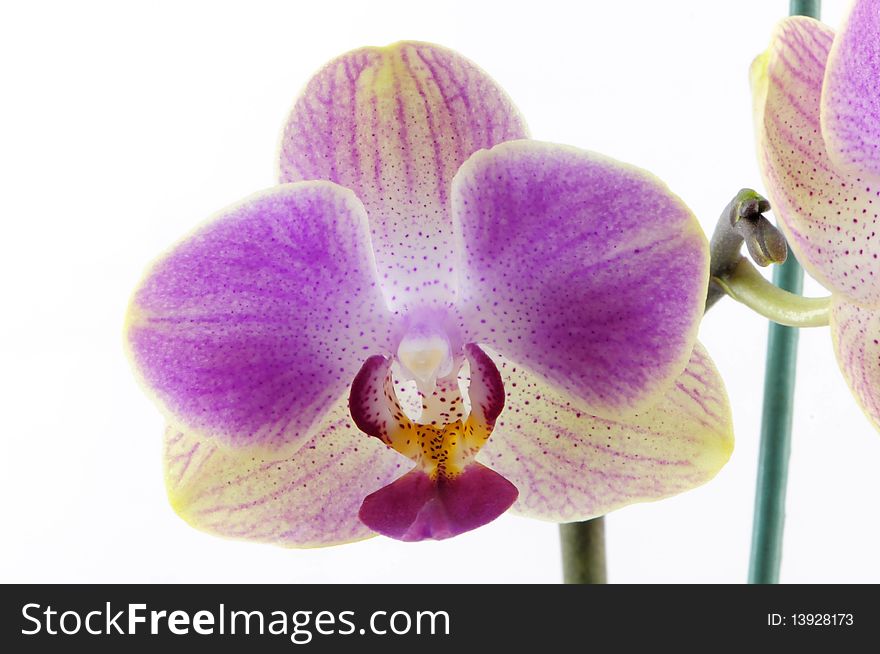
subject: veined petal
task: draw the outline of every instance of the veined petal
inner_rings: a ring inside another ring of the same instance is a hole
[[[251,448],[227,448],[215,442],[169,427],[165,437],[166,484],[170,502],[178,514],[194,527],[218,536],[265,542],[292,547],[318,547],[354,541],[376,535],[357,518],[364,497],[390,483],[410,467],[411,463],[379,442],[360,433],[352,423],[344,401],[330,410],[310,440],[292,456],[272,457]]]
[[[311,80],[293,109],[284,132],[281,150],[281,181],[328,179],[354,190],[368,211],[381,282],[390,306],[396,310],[427,302],[449,303],[456,290],[449,199],[450,183],[459,166],[476,150],[528,135],[524,123],[505,93],[493,80],[471,62],[452,51],[427,43],[402,42],[383,48],[364,48],[347,53],[328,64]]]
[[[650,404],[683,371],[692,350],[705,301],[708,272],[708,246],[695,216],[663,183],[645,171],[598,155],[569,147],[533,141],[513,141],[476,154],[463,165],[453,184],[453,208],[461,246],[461,308],[469,314],[470,341],[486,344],[578,398],[584,411],[613,418]]]
[[[864,308],[835,297],[832,307],[830,325],[834,349],[840,368],[847,383],[858,403],[875,428],[880,429],[880,311]]]
[[[302,444],[310,435],[310,428],[345,393],[366,354],[389,351],[389,316],[379,291],[364,210],[351,191],[327,182],[309,182],[275,187],[225,211],[176,246],[153,265],[134,294],[127,318],[127,345],[139,373],[176,428],[205,437],[216,437],[232,446],[261,445],[271,448]]]
[[[555,389],[516,364],[494,355],[508,391],[508,403],[496,426],[496,431],[477,458],[517,485],[520,497],[511,510],[516,513],[545,520],[564,522],[589,519],[632,503],[657,500],[694,488],[710,480],[727,461],[733,448],[731,412],[722,380],[703,347],[697,343],[687,367],[656,405],[625,421],[603,420],[580,412],[574,399]]]
[[[835,37],[827,62],[821,99],[821,126],[829,156],[836,166],[855,174],[879,176],[880,172],[880,53],[880,3],[876,0],[856,0],[842,29]]]
[[[753,63],[751,73],[755,106],[759,161],[768,196],[793,251],[809,273],[829,289],[842,294],[855,302],[872,305],[880,303],[880,244],[877,233],[880,210],[880,183],[855,174],[847,174],[837,169],[830,160],[820,131],[820,95],[833,32],[819,21],[803,17],[792,17],[781,22],[776,28],[769,49]]]

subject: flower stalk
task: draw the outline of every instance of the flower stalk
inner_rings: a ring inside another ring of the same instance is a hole
[[[742,189],[731,201],[722,213],[711,242],[711,277],[706,306],[707,310],[726,294],[770,320],[765,377],[761,437],[749,576],[750,583],[774,583],[778,582],[784,523],[784,508],[790,450],[798,327],[828,326],[831,298],[802,298],[803,272],[795,257],[789,253],[782,235],[762,214],[771,208],[766,199],[749,189]],[[739,251],[744,243],[755,263],[764,266],[774,262],[773,283],[768,282]]]
[[[764,386],[763,409],[749,573],[749,583],[778,583],[782,552],[786,493],[791,442],[798,335],[797,328],[771,322],[769,327]],[[802,292],[803,272],[795,257],[774,269],[773,283],[781,289],[795,293]]]
[[[598,517],[588,521],[559,524],[564,584],[605,584],[607,580],[607,572],[605,548],[605,524],[604,517]]]
[[[791,441],[798,334],[797,328],[770,322],[765,377],[761,435],[748,583],[778,583],[782,551],[786,492]],[[785,291],[800,294],[803,286],[803,271],[795,257],[789,257],[785,263],[774,268],[773,283]],[[790,0],[790,14],[810,16],[819,19],[821,0]]]
[[[727,295],[777,324],[792,327],[817,327],[828,326],[831,306],[831,297],[809,298],[789,292],[765,279],[748,259],[742,258],[730,274],[722,278],[713,278],[713,283],[722,288]]]

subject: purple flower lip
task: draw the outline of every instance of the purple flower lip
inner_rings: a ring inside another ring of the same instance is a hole
[[[502,476],[479,463],[473,463],[459,475],[432,480],[423,470],[415,469],[364,499],[359,514],[361,521],[378,533],[404,541],[418,541],[427,539],[442,540],[484,525],[498,517],[514,503],[518,494],[516,487]]]
[[[466,410],[459,388],[457,369],[454,375],[439,379],[429,395],[422,395],[423,409],[420,423],[411,421],[401,406],[394,390],[391,372],[391,359],[376,355],[367,360],[353,382],[349,402],[352,418],[360,430],[415,461],[415,468],[403,477],[365,498],[359,513],[362,522],[379,533],[404,540],[443,539],[471,530],[493,520],[510,507],[518,496],[516,487],[497,473],[476,462],[474,458],[489,438],[504,404],[504,389],[501,377],[492,360],[476,345],[470,344],[464,348],[470,372],[469,395],[470,412]]]
[[[127,342],[137,372],[170,420],[166,443],[167,485],[173,506],[191,524],[220,535],[301,547],[350,542],[378,533],[405,540],[444,539],[485,524],[507,510],[554,521],[585,519],[633,502],[667,497],[710,480],[731,453],[731,424],[723,384],[696,337],[708,280],[708,245],[692,213],[664,184],[643,170],[576,148],[527,140],[524,123],[506,95],[484,72],[458,54],[430,44],[403,42],[386,48],[358,49],[331,62],[311,80],[290,115],[281,147],[281,185],[229,208],[179,244],[152,267],[131,301]]]

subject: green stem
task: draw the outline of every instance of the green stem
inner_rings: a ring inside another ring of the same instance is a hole
[[[821,0],[790,0],[789,7],[789,14],[793,16],[806,16],[819,19],[821,11]]]
[[[742,258],[728,275],[712,279],[729,296],[776,323],[792,327],[813,327],[828,326],[829,322],[831,302],[830,296],[818,298],[809,298],[786,291],[767,281],[748,259]]]
[[[562,553],[563,573],[564,584],[605,584],[607,580],[605,551],[604,518],[599,517],[587,521],[563,524],[559,524]]]
[[[798,334],[798,329],[771,323],[769,330],[764,392],[764,400],[749,575],[749,583],[778,583],[784,527],[784,511],[790,449]],[[773,278],[775,284],[784,290],[800,294],[803,282],[803,272],[794,256],[790,255],[785,263],[775,268]],[[791,15],[803,15],[819,18],[821,0],[790,0]]]

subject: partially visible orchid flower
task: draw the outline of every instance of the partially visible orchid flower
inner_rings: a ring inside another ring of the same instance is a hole
[[[874,426],[880,428],[880,226],[880,1],[857,0],[837,36],[830,28],[813,18],[793,17],[783,20],[775,30],[768,50],[756,59],[751,68],[760,163],[768,194],[791,248],[807,271],[833,294],[830,319],[835,354],[846,381]]]
[[[523,120],[502,90],[473,64],[449,50],[419,42],[356,50],[331,62],[312,79],[292,110],[281,147],[281,184],[222,212],[155,262],[132,297],[126,338],[136,369],[168,418],[165,473],[172,505],[192,525],[216,534],[293,546],[322,546],[383,534],[403,540],[450,537],[485,524],[507,510],[551,521],[583,520],[634,502],[659,499],[703,484],[727,461],[732,447],[731,418],[721,379],[696,337],[707,288],[708,260],[706,240],[690,210],[657,179],[640,169],[569,147],[528,140]]]

